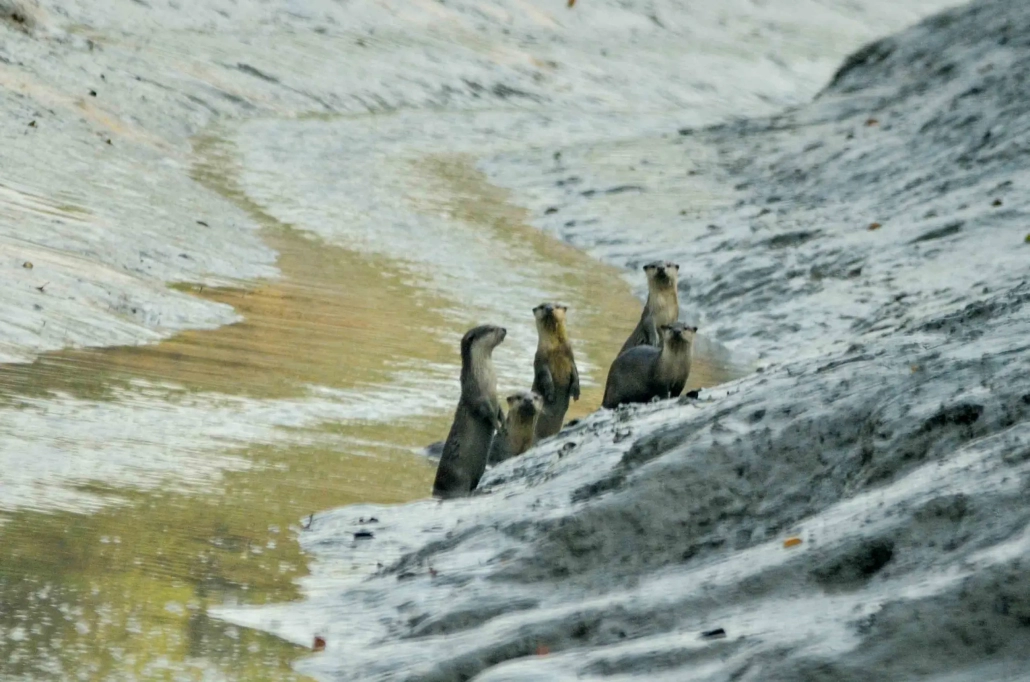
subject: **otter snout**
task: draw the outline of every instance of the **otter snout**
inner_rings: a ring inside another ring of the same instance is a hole
[[[538,320],[548,320],[554,318],[562,318],[568,307],[557,303],[542,303],[533,309],[534,317]]]
[[[660,280],[666,280],[671,279],[674,275],[674,273],[678,273],[679,265],[671,262],[658,263],[655,269],[655,277]]]
[[[667,338],[674,340],[692,341],[698,328],[695,326],[689,326],[679,321],[669,325],[663,325],[660,329]]]
[[[673,280],[678,275],[679,268],[679,264],[669,261],[653,261],[643,266],[644,271],[646,272],[649,278],[664,283]]]
[[[516,415],[527,420],[531,420],[536,415],[543,411],[543,400],[541,396],[534,391],[519,391],[508,396],[507,401],[509,408],[511,414]]]

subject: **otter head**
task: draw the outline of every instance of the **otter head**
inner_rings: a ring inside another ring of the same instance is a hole
[[[557,342],[565,342],[565,324],[567,307],[556,303],[543,303],[532,309],[540,339],[552,339]]]
[[[643,266],[648,282],[649,289],[660,289],[675,288],[677,284],[679,265],[669,261],[653,261]]]
[[[470,329],[463,337],[461,343],[461,353],[464,358],[474,353],[483,352],[488,354],[503,341],[506,335],[506,329],[495,325],[482,325]]]
[[[509,408],[509,413],[517,414],[521,418],[527,420],[531,420],[543,411],[543,400],[541,396],[534,391],[519,391],[508,396],[506,400]]]
[[[685,347],[690,347],[694,340],[697,331],[697,327],[689,326],[681,322],[676,322],[669,325],[663,325],[659,328],[662,335],[664,345],[672,349],[679,349]]]

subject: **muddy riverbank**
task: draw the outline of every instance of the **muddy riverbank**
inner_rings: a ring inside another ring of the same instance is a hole
[[[870,45],[848,58],[814,101],[778,115],[710,127],[688,125],[615,145],[577,144],[489,157],[479,167],[533,212],[533,222],[606,260],[632,267],[661,244],[682,244],[671,255],[690,264],[681,288],[685,307],[730,346],[760,347],[761,372],[703,393],[704,398],[602,413],[487,474],[483,493],[467,501],[353,506],[322,515],[301,540],[318,558],[300,604],[219,611],[223,617],[303,643],[317,634],[327,640],[326,652],[299,661],[297,669],[326,680],[705,680],[1024,679],[1028,661],[1026,553],[1030,546],[1028,309],[1025,149],[1030,129],[1024,82],[1030,67],[1030,9],[1012,0],[980,0]],[[360,518],[378,518],[373,541],[354,540]],[[698,206],[675,189],[685,182],[711,200]],[[639,216],[641,224],[627,234],[626,216]],[[638,190],[605,193],[632,183]]]
[[[604,368],[638,313],[639,276],[631,259],[592,258],[555,237],[577,229],[646,224],[646,204],[601,224],[564,206],[549,214],[525,189],[548,172],[530,167],[538,156],[559,168],[582,147],[637,155],[641,141],[742,113],[770,113],[808,98],[848,48],[946,3],[713,3],[685,9],[676,2],[630,8],[605,2],[571,12],[561,3],[447,4],[170,2],[60,2],[7,0],[0,26],[0,112],[5,118],[0,188],[0,541],[0,675],[34,680],[67,679],[73,672],[97,679],[289,679],[315,625],[288,632],[291,643],[213,616],[215,609],[299,600],[328,570],[345,580],[363,574],[369,562],[350,560],[312,566],[299,520],[348,503],[395,503],[424,498],[433,470],[416,451],[443,434],[456,396],[456,342],[464,328],[488,318],[512,330],[497,359],[502,389],[524,387],[535,337],[528,311],[541,300],[556,298],[569,305],[585,392],[572,417],[595,409]],[[724,328],[707,321],[694,383],[715,384],[751,370],[760,343],[721,344]],[[723,200],[720,183],[670,189],[690,212]],[[599,176],[575,196],[614,203],[636,195]],[[560,228],[556,236],[539,231],[544,214]],[[668,245],[637,240],[642,254]],[[648,186],[666,171],[641,170]]]

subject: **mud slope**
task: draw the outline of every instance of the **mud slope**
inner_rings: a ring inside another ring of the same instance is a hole
[[[476,110],[503,114],[492,123],[493,140],[536,141],[520,127],[520,114],[546,111],[568,140],[642,134],[656,117],[666,126],[671,112],[689,112],[691,123],[710,123],[742,110],[766,113],[806,99],[845,50],[955,0],[805,0],[631,3],[597,0],[571,9],[553,0],[381,2],[377,0],[261,0],[0,0],[0,145],[0,355],[0,362],[30,362],[42,352],[71,347],[153,344],[184,329],[211,329],[241,319],[233,309],[167,288],[169,283],[190,282],[211,286],[280,277],[275,250],[262,239],[252,215],[193,181],[198,149],[223,138],[240,139],[261,150],[285,141],[274,121],[305,119],[313,128],[321,121],[389,119],[396,112],[426,112],[403,136],[413,149],[434,144],[432,120],[447,120],[450,132],[464,125],[447,119],[454,112]],[[329,182],[316,186],[317,194],[293,197],[295,185],[272,176],[263,204],[296,200],[303,206],[351,205],[350,197],[325,196]],[[334,213],[318,223],[322,233],[348,221]],[[240,163],[228,145],[225,165],[234,170]],[[243,121],[263,121],[241,132]],[[379,135],[363,143],[375,149]]]
[[[599,679],[696,680],[1017,680],[1030,668],[1030,372],[1030,252],[1027,190],[1030,123],[1030,6],[1017,0],[990,0],[947,12],[853,54],[815,101],[781,115],[620,144],[617,153],[587,146],[500,157],[482,165],[538,213],[540,225],[610,261],[634,267],[659,252],[684,263],[683,306],[721,341],[762,352],[766,364],[759,373],[693,399],[597,415],[488,474],[485,494],[458,503],[346,508],[317,517],[302,542],[321,559],[303,604],[224,613],[306,644],[316,632],[328,640],[327,650],[302,662],[299,669],[324,680],[494,681]],[[620,185],[646,164],[646,180],[633,192],[604,192]],[[374,526],[374,539],[354,539],[354,531]],[[708,200],[690,202],[701,186]],[[628,233],[625,218],[641,217]]]

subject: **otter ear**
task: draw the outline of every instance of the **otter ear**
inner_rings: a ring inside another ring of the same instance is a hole
[[[667,331],[671,329],[670,325],[664,325],[664,324],[659,326],[659,330],[665,332],[663,331]]]
[[[506,401],[510,408],[519,398],[518,394],[515,394],[507,396]]]
[[[666,267],[670,267],[673,268],[678,271],[680,269],[680,265],[676,263],[671,263]]]
[[[696,333],[698,331],[698,327],[696,326],[692,326],[694,327],[690,327],[690,329],[691,331]]]

